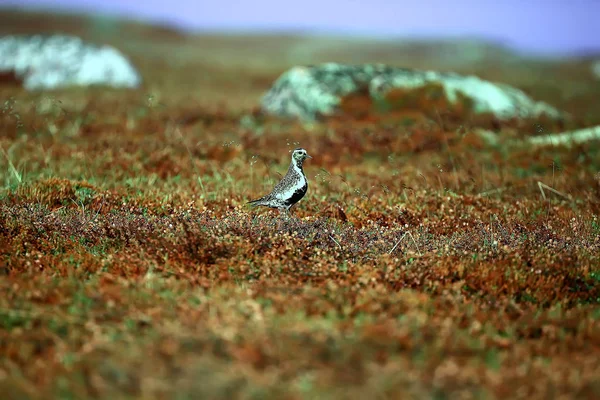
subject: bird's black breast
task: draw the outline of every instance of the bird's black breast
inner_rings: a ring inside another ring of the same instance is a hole
[[[295,191],[292,195],[292,196],[285,200],[285,204],[288,206],[295,204],[303,198],[307,191],[308,185],[306,184],[300,188]]]

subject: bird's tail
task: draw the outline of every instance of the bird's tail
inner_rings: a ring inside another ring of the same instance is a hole
[[[263,198],[259,198],[259,199],[252,200],[246,203],[249,205],[253,207],[259,206],[262,205]]]

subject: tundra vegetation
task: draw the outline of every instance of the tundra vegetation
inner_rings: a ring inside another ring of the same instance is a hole
[[[527,138],[600,126],[600,87],[586,60],[533,60],[485,45],[465,64],[439,56],[445,44],[340,44],[340,40],[291,37],[194,36],[144,24],[4,11],[0,16],[1,34],[59,32],[114,46],[126,54],[144,78],[140,89],[76,88],[29,92],[7,76],[0,89],[0,393],[11,398],[153,398],[272,399],[359,398],[600,398],[600,140],[593,139],[567,144],[530,146]],[[428,87],[384,111],[363,95],[344,97],[339,115],[311,123],[266,116],[257,111],[262,94],[290,66],[327,61],[346,63],[380,62],[405,67],[454,71],[512,85],[570,115],[565,119],[498,119],[468,112],[468,105],[451,107]],[[313,157],[305,166],[310,189],[288,220],[267,209],[249,209],[244,203],[271,189],[288,167],[290,149],[303,146]]]

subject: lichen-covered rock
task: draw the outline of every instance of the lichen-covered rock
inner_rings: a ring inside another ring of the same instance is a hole
[[[47,36],[39,35],[29,36],[13,35],[0,38],[0,73],[8,74],[12,72],[27,90],[50,89],[72,86],[105,85],[115,87],[135,88],[139,86],[141,82],[140,75],[127,59],[116,49],[108,45],[100,46],[84,42],[78,37],[63,35],[55,35]]]
[[[461,96],[468,99],[473,113],[491,113],[501,119],[517,117],[536,117],[544,114],[553,118],[561,117],[561,113],[550,105],[530,99],[524,92],[511,86],[489,82],[474,76],[463,76],[458,74],[416,70],[389,66],[381,64],[353,65],[328,63],[316,66],[295,67],[284,73],[264,96],[261,103],[262,109],[265,113],[285,117],[294,117],[306,120],[313,120],[317,117],[335,115],[344,96],[363,91],[367,91],[370,97],[375,100],[385,100],[387,94],[396,89],[415,90],[431,85],[438,85],[442,87],[448,101],[453,104]]]

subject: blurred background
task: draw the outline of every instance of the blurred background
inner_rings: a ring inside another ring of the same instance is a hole
[[[291,33],[362,36],[385,38],[484,40],[532,55],[554,56],[569,55],[583,56],[600,52],[600,25],[597,20],[600,13],[600,0],[452,0],[312,0],[292,1],[270,0],[224,0],[218,1],[172,0],[167,2],[159,0],[1,0],[3,7],[95,14],[157,23],[184,30],[201,31],[273,33]]]
[[[160,93],[162,102],[208,107],[222,104],[233,110],[246,110],[256,107],[260,98],[283,72],[294,66],[331,62],[355,64],[383,63],[398,67],[457,72],[515,86],[531,96],[594,122],[598,120],[597,86],[600,81],[600,25],[596,20],[600,14],[600,0],[412,0],[307,0],[286,2],[278,0],[241,1],[155,0],[0,0],[0,35],[54,33],[74,35],[92,43],[112,45],[125,54],[141,75],[145,92]]]

